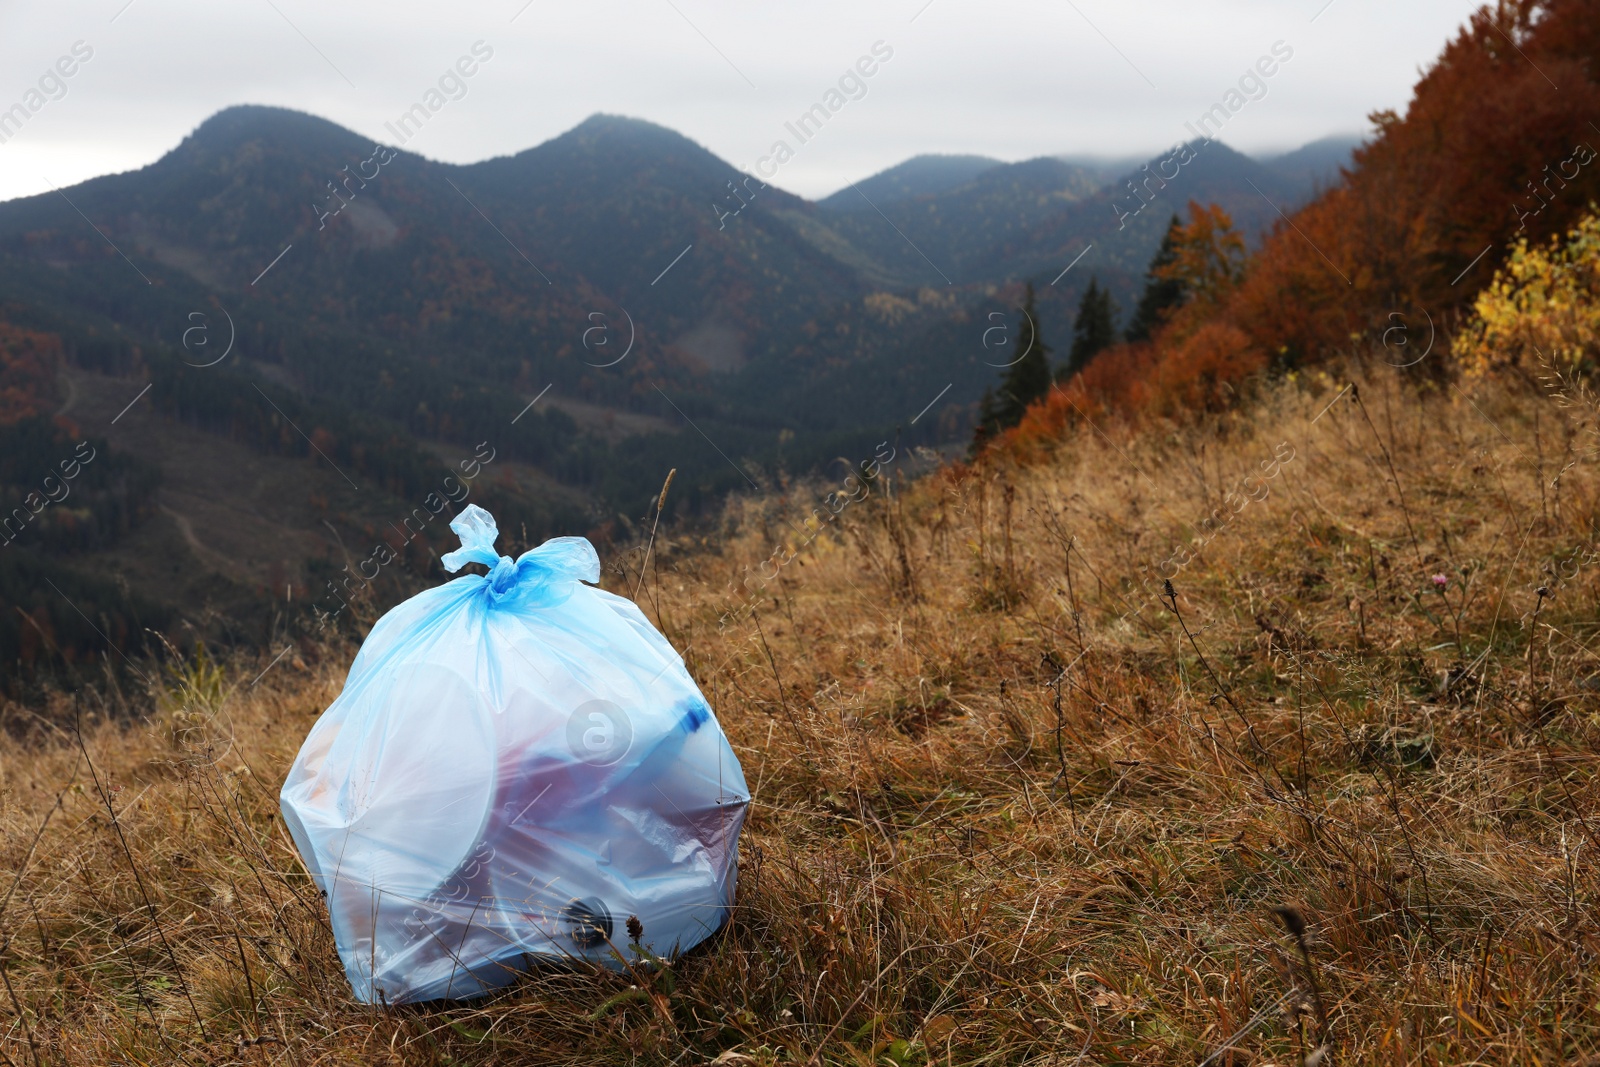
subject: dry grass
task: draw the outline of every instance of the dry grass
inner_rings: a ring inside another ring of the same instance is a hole
[[[735,568],[755,567],[816,503],[801,494],[744,505],[714,551],[658,541],[643,596],[719,711],[755,792],[732,928],[664,973],[540,973],[493,1001],[382,1011],[351,1003],[318,901],[276,820],[276,787],[307,726],[336,693],[349,648],[282,663],[250,689],[265,661],[214,671],[192,662],[162,677],[163,711],[131,728],[96,719],[75,742],[68,705],[11,711],[36,725],[30,746],[0,755],[5,863],[0,1048],[9,1063],[672,1063],[676,1064],[1275,1063],[1577,1063],[1600,1054],[1597,975],[1596,613],[1599,565],[1562,579],[1554,562],[1592,543],[1600,509],[1590,410],[1504,390],[1409,394],[1380,366],[1353,397],[1330,382],[1300,382],[1207,429],[1083,429],[1045,462],[877,487],[778,572],[751,618],[719,631]],[[1293,453],[1246,505],[1230,494],[1286,441]],[[1166,604],[1155,568],[1184,542],[1194,551]]]

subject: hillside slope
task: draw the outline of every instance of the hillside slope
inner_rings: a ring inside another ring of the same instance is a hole
[[[83,661],[116,656],[91,621],[134,654],[181,630],[214,642],[261,644],[311,618],[313,599],[473,454],[493,455],[491,479],[473,486],[532,539],[563,531],[612,536],[646,511],[668,470],[678,469],[675,509],[706,519],[727,495],[817,469],[903,429],[909,443],[946,444],[965,438],[971,407],[995,375],[988,327],[1016,319],[1016,278],[1047,269],[1115,218],[1074,214],[1096,186],[1082,171],[1054,159],[990,167],[981,160],[912,161],[882,181],[909,183],[896,211],[935,208],[933,228],[901,220],[963,279],[947,285],[882,215],[839,213],[760,184],[678,133],[647,122],[598,114],[557,138],[514,155],[460,167],[373,145],[335,123],[279,108],[243,106],[217,113],[154,165],[0,205],[0,437],[17,436],[16,419],[55,417],[51,448],[94,445],[138,474],[92,518],[99,538],[52,536],[70,512],[52,512],[17,536],[17,564],[0,569],[0,685],[16,695],[37,671],[69,678]],[[1043,289],[1040,311],[1059,340],[1091,272],[1126,296],[1159,238],[1165,216],[1151,208],[1120,242],[1123,269],[1095,259]],[[387,603],[437,571],[435,546],[423,536],[377,589]],[[39,472],[0,469],[0,499],[20,506]],[[912,425],[936,395],[939,409]]]
[[[1580,423],[1596,413],[1497,387],[1420,398],[1380,364],[1372,375],[1286,386],[1210,427],[1074,430],[1044,462],[904,479],[919,459],[889,454],[861,498],[813,537],[802,524],[829,484],[745,504],[712,546],[682,541],[669,520],[655,543],[640,602],[684,655],[731,737],[754,793],[731,928],[663,973],[542,970],[494,1001],[375,1012],[350,1002],[317,897],[276,822],[276,791],[297,744],[337,690],[354,645],[326,641],[283,656],[146,665],[150,686],[87,703],[81,751],[67,698],[6,711],[31,748],[0,754],[0,842],[17,882],[0,907],[12,1017],[0,1045],[11,1062],[509,1063],[1040,1062],[1300,1062],[1317,1047],[1336,1063],[1585,1062],[1600,1052],[1594,997],[1598,692],[1589,644],[1600,582],[1591,564],[1600,475]],[[607,554],[607,586],[631,594],[639,554]]]
[[[999,160],[977,155],[955,155],[926,154],[916,156],[861,180],[816,202],[823,209],[845,212],[873,210],[873,206],[909,197],[933,194],[967,184],[986,171],[1003,164]]]

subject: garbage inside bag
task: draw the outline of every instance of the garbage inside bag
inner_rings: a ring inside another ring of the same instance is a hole
[[[511,561],[492,548],[498,532],[490,513],[470,504],[451,523],[463,546],[441,558],[449,572],[480,561],[491,573],[458,578],[398,605],[377,622],[352,664],[345,687],[308,735],[281,790],[282,815],[306,867],[327,900],[339,955],[358,1000],[395,1003],[475,996],[508,983],[540,959],[582,959],[612,964],[629,953],[624,922],[638,916],[645,948],[670,958],[721,928],[733,901],[737,842],[749,794],[737,758],[679,655],[631,601],[589,585],[599,579],[598,555],[583,537],[557,537]]]

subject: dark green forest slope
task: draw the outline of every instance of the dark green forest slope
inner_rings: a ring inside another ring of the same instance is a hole
[[[860,184],[873,192],[866,211],[842,193],[815,204],[754,179],[668,128],[602,115],[528,151],[465,166],[437,163],[297,112],[253,106],[219,112],[154,165],[0,206],[0,432],[19,442],[0,464],[0,495],[28,517],[0,552],[0,661],[17,664],[11,685],[44,663],[65,670],[147,646],[155,630],[217,640],[280,641],[315,617],[317,595],[361,563],[378,537],[405,538],[404,553],[361,589],[380,601],[399,596],[432,572],[446,517],[413,534],[402,523],[467,462],[482,465],[468,490],[519,543],[566,531],[604,539],[644,514],[669,468],[680,470],[669,505],[683,515],[706,513],[729,493],[861,455],[887,437],[934,446],[965,439],[977,400],[1005,360],[991,327],[1014,319],[1022,282],[1035,282],[1046,339],[1062,338],[1091,275],[1127,309],[1170,215],[1191,198],[1228,205],[1248,233],[1309,192],[1309,180],[1253,162],[1214,141],[1170,184],[1144,196],[1085,167],[1046,157],[1014,164],[924,156]],[[51,467],[93,440],[92,484],[69,502],[26,496]]]

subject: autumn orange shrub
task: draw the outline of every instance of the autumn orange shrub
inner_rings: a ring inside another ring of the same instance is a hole
[[[1028,408],[1020,423],[1001,436],[995,445],[1016,459],[1032,462],[1047,457],[1073,424],[1082,419],[1097,420],[1111,412],[1134,415],[1151,408],[1151,377],[1159,357],[1155,345],[1145,342],[1118,344],[1100,353],[1084,370],[1067,382],[1057,382],[1045,397]]]
[[[1179,414],[1185,411],[1212,410],[1227,406],[1237,394],[1236,383],[1265,367],[1266,357],[1248,334],[1230,322],[1215,320],[1206,323],[1167,352],[1160,366],[1156,392],[1156,403],[1163,414]]]

